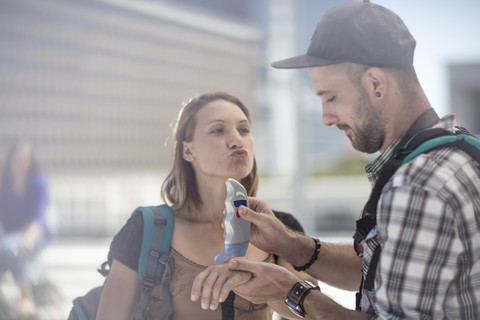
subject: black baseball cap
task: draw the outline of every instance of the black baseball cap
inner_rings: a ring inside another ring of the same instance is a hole
[[[413,65],[413,59],[416,42],[406,26],[399,16],[392,11],[382,6],[367,1],[346,3],[336,6],[328,10],[318,23],[306,54],[300,55],[272,63],[271,67],[284,69],[303,68],[330,65],[345,62],[350,62],[372,66],[391,68],[405,68]]]

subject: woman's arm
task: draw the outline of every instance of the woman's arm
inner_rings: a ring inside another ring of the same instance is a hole
[[[111,266],[102,294],[97,314],[97,320],[111,319],[122,320],[130,320],[132,319],[138,297],[140,292],[141,284],[138,277],[138,273],[120,262],[114,259]]]
[[[191,301],[197,301],[201,296],[201,305],[203,309],[209,309],[213,310],[217,309],[219,303],[224,302],[230,292],[233,288],[246,282],[251,279],[251,272],[235,271],[229,269],[228,263],[222,264],[212,265],[197,275],[194,280],[191,293]]]

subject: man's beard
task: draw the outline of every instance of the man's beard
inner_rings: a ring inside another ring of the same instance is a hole
[[[384,144],[386,132],[386,120],[382,109],[377,109],[370,103],[369,99],[364,90],[361,90],[359,101],[354,110],[357,121],[357,125],[352,130],[352,136],[349,137],[352,143],[353,148],[361,152],[368,153],[370,154],[379,151]]]

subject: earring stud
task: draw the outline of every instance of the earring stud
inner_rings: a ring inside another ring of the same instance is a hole
[[[376,97],[380,98],[381,96],[381,92],[377,92],[375,93]]]

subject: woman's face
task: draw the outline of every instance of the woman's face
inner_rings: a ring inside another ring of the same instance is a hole
[[[183,142],[183,156],[185,160],[191,162],[195,171],[198,181],[202,178],[219,177],[224,181],[227,178],[234,178],[240,180],[248,175],[251,171],[253,167],[254,151],[254,142],[251,132],[251,124],[241,109],[234,103],[224,100],[217,100],[207,104],[197,112],[196,119],[196,127],[194,131],[192,141],[188,142]]]

